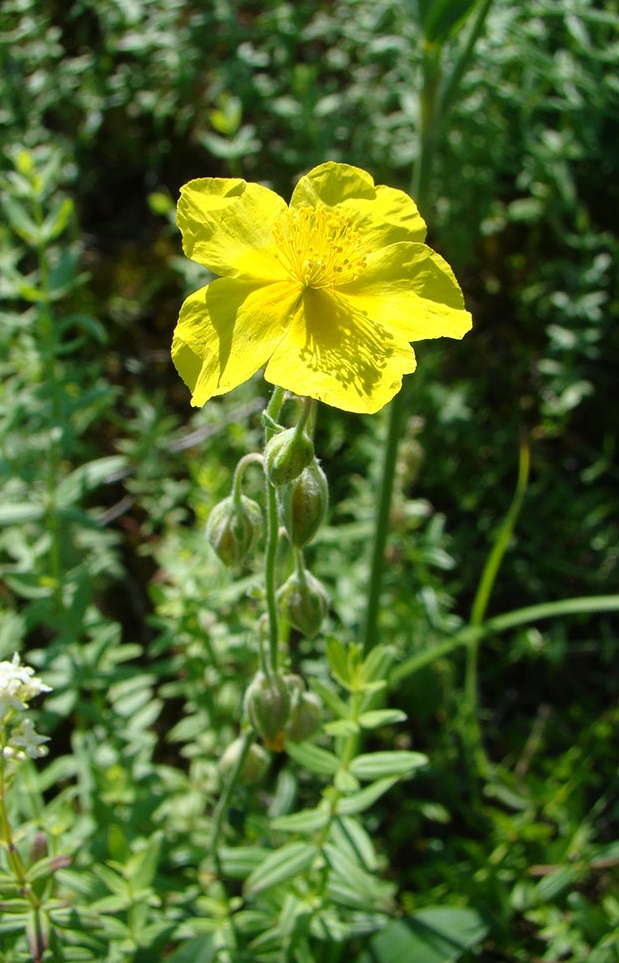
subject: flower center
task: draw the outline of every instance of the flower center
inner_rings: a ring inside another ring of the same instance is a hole
[[[351,226],[349,218],[340,212],[328,210],[322,206],[306,207],[288,211],[274,227],[273,234],[278,249],[276,257],[294,279],[298,280],[306,287],[322,287],[345,284],[357,278],[365,268],[366,264],[362,231]]]

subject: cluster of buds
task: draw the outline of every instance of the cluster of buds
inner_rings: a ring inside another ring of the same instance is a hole
[[[242,737],[238,737],[226,748],[219,762],[219,771],[226,780],[234,773],[238,785],[245,787],[253,786],[262,781],[268,769],[270,760],[267,749],[280,753],[284,748],[286,741],[301,742],[312,738],[320,727],[322,720],[322,707],[317,695],[307,691],[301,676],[293,674],[272,674],[268,676],[259,670],[245,693],[244,706],[246,716],[251,726],[262,741],[263,745],[253,741],[248,747]]]
[[[2,757],[6,759],[21,760],[28,757],[36,758],[46,755],[48,750],[45,744],[50,739],[37,733],[31,719],[20,716],[28,709],[29,702],[40,693],[51,691],[51,688],[35,677],[33,668],[21,664],[19,656],[14,654],[12,661],[0,661],[0,728]]]
[[[326,477],[315,457],[313,444],[299,423],[295,428],[287,429],[274,436],[267,444],[264,457],[265,471],[270,482],[276,489],[280,522],[286,531],[295,554],[295,571],[280,588],[277,594],[278,606],[283,616],[293,628],[310,638],[316,635],[322,626],[328,607],[327,594],[321,582],[306,570],[301,551],[314,538],[325,518],[328,506],[328,485]]]
[[[319,728],[322,718],[322,708],[319,700],[314,694],[307,691],[304,683],[300,676],[293,674],[280,675],[276,674],[266,675],[259,670],[245,693],[244,708],[249,721],[267,748],[277,752],[282,751],[287,739],[297,743],[311,738]]]
[[[319,633],[328,609],[327,593],[319,580],[306,570],[301,552],[315,537],[326,516],[329,497],[327,479],[315,456],[313,443],[305,429],[306,418],[302,417],[295,427],[279,430],[266,444],[263,456],[249,455],[242,459],[236,469],[232,494],[213,507],[207,523],[205,536],[224,565],[235,567],[243,563],[257,542],[263,525],[262,510],[256,502],[241,493],[242,474],[247,465],[258,460],[262,463],[267,480],[276,492],[279,521],[287,534],[295,554],[295,571],[279,589],[277,599],[280,612],[290,625],[309,638]]]

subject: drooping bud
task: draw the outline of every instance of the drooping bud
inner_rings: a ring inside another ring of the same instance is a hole
[[[293,572],[277,592],[277,601],[282,614],[290,624],[309,639],[318,633],[326,616],[328,607],[328,599],[326,591],[322,583],[309,572],[306,570]]]
[[[264,468],[269,481],[274,487],[286,485],[298,477],[314,456],[314,450],[312,441],[305,433],[294,428],[290,428],[280,432],[269,440],[264,451]]]
[[[265,775],[269,765],[269,755],[263,747],[253,742],[245,754],[241,768],[237,778],[238,784],[242,786],[248,786],[253,785],[260,781]],[[243,738],[237,738],[226,749],[219,762],[219,770],[224,778],[229,778],[236,769],[243,749]]]
[[[301,742],[312,738],[319,729],[322,719],[322,706],[319,699],[314,693],[303,691],[293,696],[290,714],[286,729],[287,738],[293,742]]]
[[[236,566],[243,561],[259,537],[262,523],[262,510],[256,502],[241,494],[238,498],[231,496],[224,499],[213,508],[207,521],[206,532],[207,539],[222,562],[228,566]]]
[[[267,747],[279,752],[283,747],[283,731],[289,716],[291,700],[288,687],[284,679],[279,675],[266,676],[263,672],[258,672],[246,691],[244,703],[246,712],[252,724],[265,743]]]
[[[325,518],[328,505],[329,494],[327,478],[315,458],[310,463],[296,479],[278,493],[281,519],[293,545],[298,548],[302,548],[314,538]]]

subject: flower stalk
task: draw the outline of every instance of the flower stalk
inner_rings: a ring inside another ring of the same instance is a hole
[[[278,617],[276,599],[276,582],[275,573],[279,526],[276,491],[275,487],[266,478],[267,532],[265,555],[265,588],[268,623],[268,635],[269,641],[268,660],[265,667],[268,673],[276,673],[278,668],[279,654],[279,642]],[[267,443],[274,435],[276,430],[272,425],[278,418],[284,399],[284,388],[276,387],[273,392],[265,413],[265,436]]]

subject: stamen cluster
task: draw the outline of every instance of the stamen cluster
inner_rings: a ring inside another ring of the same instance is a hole
[[[349,218],[340,211],[330,210],[321,205],[290,210],[276,225],[273,234],[278,250],[275,256],[294,278],[299,280],[305,287],[325,287],[344,284],[356,279],[366,267],[366,252],[362,231],[352,226]]]

